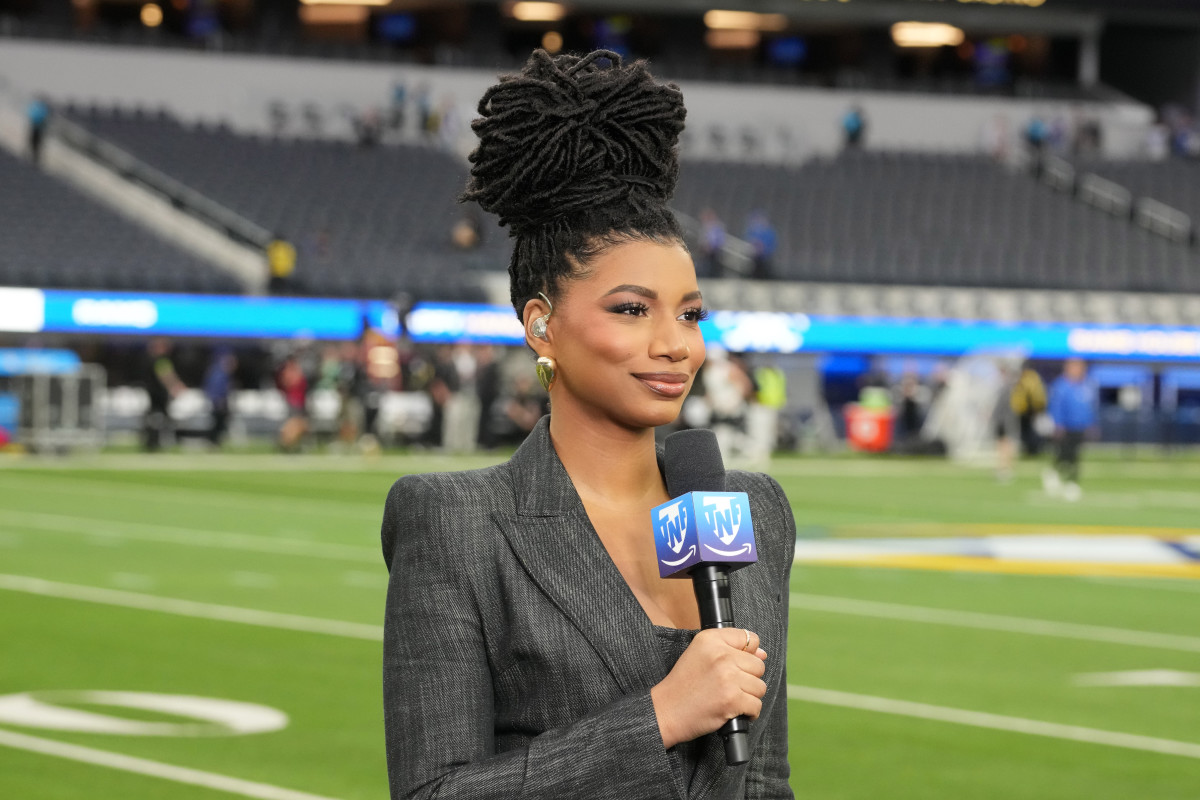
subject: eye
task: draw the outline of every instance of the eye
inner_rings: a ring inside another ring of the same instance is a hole
[[[609,309],[613,313],[631,316],[644,316],[649,310],[645,304],[632,302],[617,305]]]
[[[708,310],[703,308],[693,308],[685,311],[679,318],[690,323],[698,323],[708,319],[710,315]]]

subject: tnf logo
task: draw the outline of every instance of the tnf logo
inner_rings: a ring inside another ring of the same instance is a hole
[[[739,535],[743,520],[742,506],[735,497],[707,496],[702,498],[702,511],[707,528],[724,546],[730,546]],[[704,546],[710,553],[724,557],[732,557],[741,556],[751,552],[753,543],[748,542],[736,550],[720,550],[705,542]]]
[[[703,497],[705,523],[725,545],[731,544],[740,531],[742,517],[740,504],[734,504],[735,497]]]
[[[659,534],[674,554],[679,554],[685,541],[688,528],[688,512],[684,497],[674,503],[659,509],[658,514],[659,521],[658,528]],[[692,545],[689,549],[687,554],[680,559],[675,561],[660,559],[662,563],[668,566],[676,566],[685,562],[694,555],[696,547]]]

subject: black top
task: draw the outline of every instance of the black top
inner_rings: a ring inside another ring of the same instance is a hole
[[[669,673],[697,634],[699,630],[680,629],[654,625],[653,630],[656,641],[660,647],[664,672]],[[695,769],[700,760],[701,750],[698,739],[680,743],[667,752],[673,759],[672,767],[679,772],[683,784],[690,793]]]

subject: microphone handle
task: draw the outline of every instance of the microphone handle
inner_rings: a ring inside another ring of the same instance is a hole
[[[700,613],[702,629],[735,627],[729,588],[729,566],[721,564],[706,564],[694,568],[690,573]],[[749,719],[742,715],[727,721],[717,732],[723,737],[727,765],[734,766],[746,763],[750,757],[750,749],[748,739]]]

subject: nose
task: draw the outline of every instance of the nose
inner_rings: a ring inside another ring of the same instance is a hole
[[[655,337],[651,349],[651,356],[655,358],[664,358],[674,363],[685,360],[690,356],[691,350],[686,338],[677,321],[672,319],[664,324],[657,325],[655,331]]]

